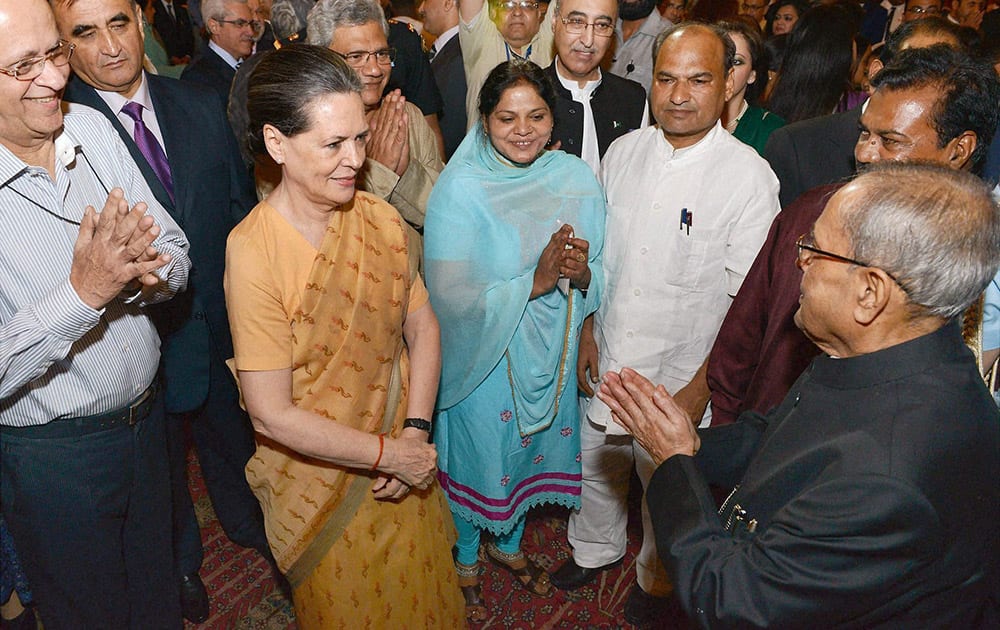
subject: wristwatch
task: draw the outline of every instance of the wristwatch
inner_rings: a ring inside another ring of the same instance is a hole
[[[432,428],[432,423],[426,419],[420,418],[406,418],[403,424],[404,429],[412,427],[426,432],[430,435]]]

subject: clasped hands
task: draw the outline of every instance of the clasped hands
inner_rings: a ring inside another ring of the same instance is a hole
[[[700,440],[694,423],[662,385],[656,385],[631,368],[624,368],[620,373],[606,372],[596,394],[611,410],[613,419],[630,433],[650,455],[656,467],[675,454],[694,455],[700,447]]]
[[[378,109],[368,115],[370,133],[366,145],[367,157],[382,164],[394,172],[398,177],[402,177],[408,166],[410,157],[408,127],[408,117],[405,107],[406,100],[398,89],[385,95]]]
[[[531,298],[535,298],[548,293],[553,290],[560,277],[569,278],[571,285],[580,289],[588,289],[592,277],[588,262],[589,258],[589,241],[573,237],[574,231],[572,225],[566,224],[550,236],[549,241],[539,258],[535,272]]]
[[[101,212],[97,213],[91,205],[86,207],[75,244],[70,274],[70,283],[82,301],[95,310],[101,309],[128,288],[133,292],[157,285],[161,280],[154,272],[171,261],[170,254],[161,254],[151,245],[162,231],[151,216],[146,214],[147,204],[139,201],[130,209],[121,188],[114,188],[110,192]]]
[[[427,433],[415,428],[405,428],[397,439],[386,439],[384,445],[384,454],[379,469],[379,475],[372,488],[376,500],[397,500],[403,498],[413,486],[421,491],[432,485],[436,479],[437,469],[437,455],[435,445],[427,443]]]

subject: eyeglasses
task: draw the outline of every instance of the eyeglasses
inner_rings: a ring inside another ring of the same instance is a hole
[[[248,20],[242,19],[231,20],[223,19],[214,19],[218,22],[224,24],[230,24],[241,30],[249,26],[256,32],[261,26],[261,22],[256,20],[246,21]]]
[[[941,12],[941,8],[932,6],[930,7],[911,7],[906,9],[905,12],[914,14],[919,15],[939,15]]]
[[[367,64],[371,56],[375,56],[378,65],[389,65],[394,61],[396,54],[396,48],[386,48],[374,51],[356,51],[345,54],[337,52],[337,54],[343,58],[349,66],[356,68],[362,68]]]
[[[499,4],[500,8],[506,11],[514,11],[517,7],[524,11],[533,10],[537,10],[539,6],[539,3],[531,0],[507,0]]]
[[[796,242],[798,261],[799,265],[804,265],[808,263],[812,256],[803,254],[804,251],[808,251],[813,255],[818,255],[839,262],[847,263],[861,267],[879,268],[906,293],[906,289],[895,276],[886,270],[864,262],[837,254],[818,248],[809,239],[812,238],[804,234],[798,238]]]
[[[76,45],[60,40],[56,46],[42,55],[21,60],[9,68],[0,68],[0,72],[21,81],[32,81],[44,71],[45,63],[50,62],[57,67],[65,66],[69,62]]]
[[[613,35],[615,28],[614,23],[608,21],[602,22],[593,22],[591,23],[579,18],[560,18],[568,33],[577,35],[585,32],[587,27],[592,27],[595,36],[605,37],[609,37]]]

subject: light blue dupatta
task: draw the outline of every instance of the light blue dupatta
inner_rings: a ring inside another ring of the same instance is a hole
[[[521,435],[529,435],[548,427],[555,415],[559,398],[567,386],[575,387],[575,360],[578,329],[583,318],[597,309],[604,283],[601,261],[605,228],[605,197],[590,168],[581,160],[560,151],[547,151],[528,166],[514,166],[496,153],[478,122],[460,145],[439,178],[430,196],[425,226],[425,273],[432,304],[441,326],[442,372],[437,408],[446,409],[463,401],[502,361],[506,361]],[[529,302],[537,262],[552,233],[565,224],[572,224],[576,236],[590,241],[589,260],[592,278],[586,297],[576,288],[567,295],[558,289]]]

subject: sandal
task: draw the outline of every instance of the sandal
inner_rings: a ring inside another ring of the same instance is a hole
[[[504,552],[497,547],[493,541],[485,543],[485,549],[487,557],[496,564],[510,572],[525,590],[539,597],[548,598],[552,596],[553,592],[549,574],[526,557],[522,550],[512,554]]]
[[[467,620],[472,623],[480,623],[486,621],[488,617],[488,611],[482,597],[482,591],[480,581],[480,576],[483,570],[479,563],[471,565],[464,565],[456,562],[455,566],[458,577],[458,583],[465,602],[465,612]]]

